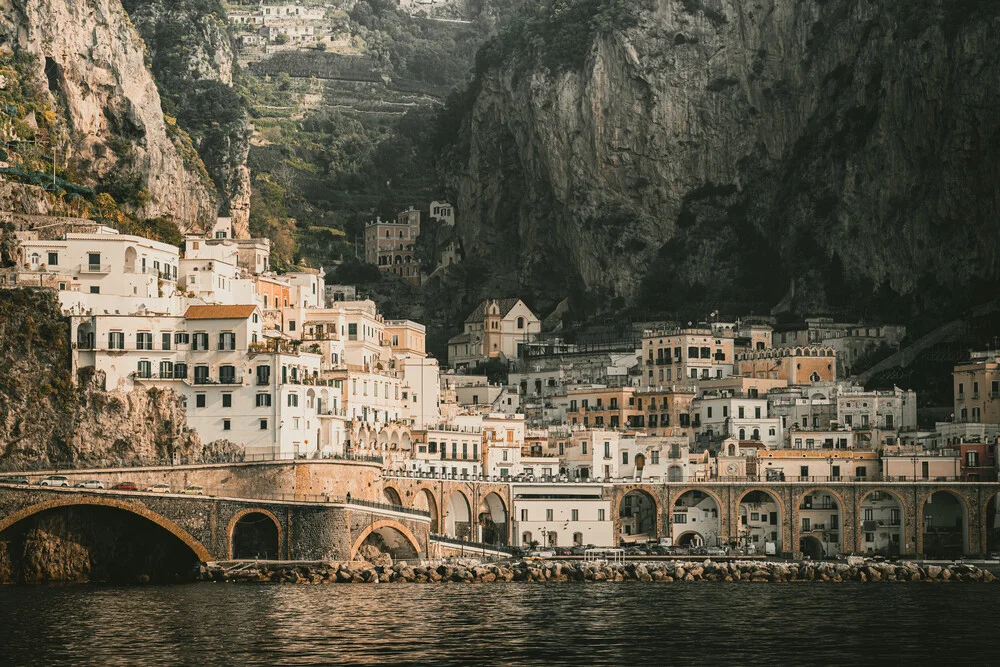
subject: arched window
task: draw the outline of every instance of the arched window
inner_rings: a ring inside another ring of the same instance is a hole
[[[583,535],[580,531],[573,534],[573,542],[575,546],[583,546]]]
[[[745,429],[740,428],[739,433],[739,438],[740,440],[744,440],[746,439],[745,434]]]
[[[518,317],[517,320],[517,328],[519,329],[523,329],[525,324],[525,321],[523,317]]]
[[[756,441],[760,439],[760,436],[759,429],[754,429],[752,433],[752,439]]]

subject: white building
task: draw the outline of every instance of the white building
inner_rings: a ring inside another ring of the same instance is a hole
[[[603,498],[603,487],[598,484],[579,483],[570,485],[550,484],[516,484],[512,487],[513,503],[513,535],[516,543],[526,547],[535,542],[544,547],[597,546],[614,546],[610,501]]]

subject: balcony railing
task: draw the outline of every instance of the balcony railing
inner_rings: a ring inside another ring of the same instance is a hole
[[[79,273],[103,274],[111,273],[111,264],[82,264],[79,268]]]
[[[193,379],[192,385],[241,385],[243,382],[243,373],[237,373],[232,376],[221,376],[217,378],[212,377],[196,376]]]

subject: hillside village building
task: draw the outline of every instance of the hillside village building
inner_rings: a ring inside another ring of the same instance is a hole
[[[465,319],[464,332],[448,340],[448,360],[451,367],[457,369],[469,369],[491,359],[516,359],[520,354],[521,347],[529,343],[541,330],[541,322],[520,299],[485,300]]]
[[[420,267],[415,253],[417,239],[420,234],[420,212],[411,208],[399,213],[396,220],[383,221],[380,217],[368,223],[365,228],[365,262],[378,266],[379,270],[405,278],[413,284],[420,285]]]

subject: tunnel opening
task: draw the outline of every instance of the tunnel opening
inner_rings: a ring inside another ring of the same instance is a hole
[[[394,561],[415,559],[419,556],[418,551],[404,533],[392,526],[383,526],[369,532],[357,550],[358,557],[376,565],[391,565]]]
[[[163,527],[151,520],[123,509],[94,505],[73,505],[44,510],[26,517],[0,532],[0,582],[20,584],[59,583],[111,583],[116,584],[192,582],[196,577],[199,559],[192,547]]]
[[[241,517],[236,523],[233,529],[232,542],[232,558],[239,559],[276,560],[280,558],[279,533],[278,527],[270,516],[259,512],[251,512]]]

